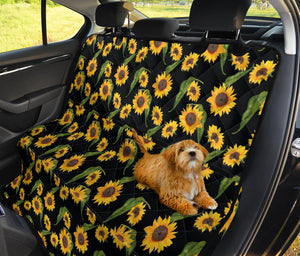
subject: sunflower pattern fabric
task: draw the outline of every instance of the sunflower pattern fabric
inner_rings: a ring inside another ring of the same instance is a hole
[[[164,42],[123,37],[93,35],[83,44],[69,92],[67,108],[59,119],[32,129],[22,137],[18,144],[23,158],[22,170],[17,178],[1,190],[2,201],[25,218],[35,227],[42,242],[51,255],[209,255],[227,230],[237,210],[241,191],[240,178],[259,121],[279,63],[279,57],[275,49],[259,46],[218,45],[204,43]],[[196,216],[183,216],[159,203],[158,196],[144,185],[136,182],[133,176],[135,162],[142,156],[132,137],[131,130],[133,126],[142,137],[146,148],[153,153],[160,153],[173,143],[185,139],[193,139],[207,148],[209,153],[202,170],[208,192],[216,199],[219,205],[215,211],[200,209]]]

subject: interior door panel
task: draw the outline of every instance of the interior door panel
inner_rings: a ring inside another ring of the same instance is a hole
[[[19,172],[20,159],[16,148],[16,144],[19,138],[25,130],[38,124],[47,122],[56,118],[62,110],[65,96],[67,90],[66,87],[69,71],[72,70],[72,66],[80,45],[79,41],[75,39],[43,46],[38,46],[0,54],[0,88],[1,92],[0,97],[0,176],[1,174],[0,185],[5,184]]]

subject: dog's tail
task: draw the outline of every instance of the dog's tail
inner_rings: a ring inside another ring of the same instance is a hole
[[[146,148],[145,148],[144,144],[142,140],[135,130],[135,129],[132,128],[133,137],[138,146],[142,152],[142,153],[146,154],[144,153],[148,153]]]

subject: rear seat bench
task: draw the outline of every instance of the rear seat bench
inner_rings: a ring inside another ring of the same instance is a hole
[[[241,189],[240,176],[260,119],[267,95],[271,88],[275,72],[279,65],[278,53],[274,49],[264,46],[249,46],[240,43],[212,44],[205,40],[191,40],[171,37],[152,28],[153,38],[145,38],[142,22],[136,22],[135,35],[126,36],[117,34],[92,35],[84,42],[69,91],[67,108],[59,119],[32,129],[22,137],[18,145],[23,158],[23,165],[20,175],[4,188],[1,194],[5,203],[32,223],[51,255],[126,255],[145,255],[149,254],[172,255],[209,255],[228,228],[237,210]],[[219,205],[215,211],[199,209],[197,216],[183,216],[159,203],[158,196],[151,190],[133,179],[134,164],[141,156],[131,134],[131,128],[135,128],[144,139],[145,146],[151,153],[159,153],[173,143],[184,139],[191,138],[206,147],[211,154],[203,166],[203,174],[208,192],[216,199]],[[161,19],[162,25],[177,28],[173,20]]]

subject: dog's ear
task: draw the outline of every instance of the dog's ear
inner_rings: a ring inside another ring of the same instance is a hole
[[[201,150],[204,156],[204,159],[206,159],[206,157],[207,157],[209,153],[206,148],[201,145],[198,146],[200,146],[200,150]]]
[[[166,150],[161,154],[166,158],[167,162],[168,160],[171,164],[175,164],[175,163],[177,156],[177,146],[174,144],[172,145]]]

